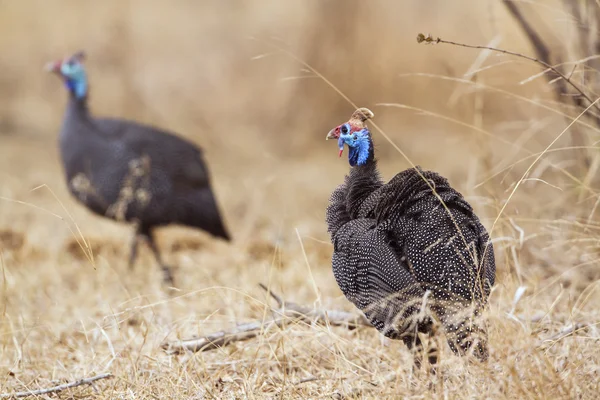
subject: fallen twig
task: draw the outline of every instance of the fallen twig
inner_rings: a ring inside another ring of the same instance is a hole
[[[260,282],[259,286],[264,290],[269,293],[278,304],[280,311],[300,314],[298,315],[307,317],[316,322],[322,323],[327,321],[334,326],[339,326],[341,325],[348,326],[349,329],[353,329],[359,326],[372,326],[363,314],[358,314],[337,310],[330,310],[316,309],[298,304],[293,302],[289,302],[283,301],[281,297],[277,295]]]
[[[305,383],[316,381],[320,380],[320,378],[314,376],[310,376],[302,379],[298,381],[293,385],[299,385]]]
[[[68,389],[87,384],[93,384],[95,381],[112,377],[112,373],[106,373],[83,379],[77,381],[48,388],[30,391],[17,392],[13,393],[6,393],[0,394],[0,398],[21,398],[59,392]]]
[[[380,382],[367,381],[366,383],[370,384],[371,386],[356,387],[345,393],[338,391],[334,392],[332,396],[334,399],[339,400],[361,397],[364,393],[377,388],[381,386],[381,384],[386,384],[395,381],[397,377],[397,373],[390,373],[382,378]]]
[[[186,352],[210,351],[233,343],[250,339],[255,337],[274,326],[281,327],[285,323],[304,321],[308,323],[314,323],[329,324],[335,326],[345,326],[349,329],[353,329],[359,326],[372,326],[364,316],[344,311],[315,309],[292,302],[287,302],[264,285],[260,284],[261,288],[268,292],[276,302],[279,308],[272,310],[274,316],[265,320],[256,321],[240,325],[232,329],[217,332],[201,337],[167,342],[162,345],[163,349],[171,354]]]
[[[230,330],[225,330],[217,332],[202,337],[166,342],[161,347],[170,354],[175,354],[187,351],[194,352],[203,351],[208,351],[223,347],[235,342],[244,341],[255,337],[259,335],[263,329],[268,330],[272,325],[281,326],[285,320],[289,320],[291,316],[287,317],[283,316],[276,319],[271,318],[264,321],[258,321],[240,325]]]

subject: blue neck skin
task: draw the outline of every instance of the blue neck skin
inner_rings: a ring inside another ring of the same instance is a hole
[[[346,143],[349,149],[348,159],[350,166],[358,166],[365,165],[369,158],[371,144],[367,133],[360,132],[363,134],[355,141],[351,140],[353,135],[349,135],[348,137],[340,136],[338,143],[341,150]]]
[[[68,78],[65,80],[65,84],[68,90],[78,99],[82,99],[86,97],[87,93],[87,80],[84,76],[79,78]]]

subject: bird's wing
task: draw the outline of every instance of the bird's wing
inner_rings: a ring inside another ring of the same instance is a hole
[[[475,215],[463,207],[458,199],[443,195],[445,206],[435,196],[431,195],[411,204],[402,215],[391,214],[386,222],[381,223],[389,233],[392,247],[398,249],[398,243],[402,243],[412,270],[418,281],[433,292],[437,300],[481,299],[481,289],[483,284],[485,293],[489,293],[489,284],[484,281],[489,278],[490,269],[496,270],[491,252],[487,251],[486,258],[482,263],[483,252],[482,243],[487,243],[487,233]]]
[[[408,316],[415,314],[424,293],[420,285],[411,272],[405,255],[397,252],[388,245],[387,233],[378,227],[374,219],[355,219],[344,225],[337,233],[334,242],[333,269],[335,278],[346,297],[365,313],[374,325],[381,331],[390,328],[398,331],[398,321],[407,322]]]
[[[392,240],[391,245],[399,252],[395,242],[404,243],[410,263],[419,282],[437,285],[437,290],[446,291],[445,296],[441,291],[438,295],[444,297],[452,293],[463,293],[468,299],[472,298],[474,284],[489,281],[492,285],[495,268],[492,248],[485,252],[485,259],[483,249],[489,244],[489,236],[470,205],[459,192],[452,188],[447,179],[432,171],[424,171],[418,167],[405,170],[398,174],[378,190],[378,203],[374,212],[374,217],[380,226],[388,231]],[[485,283],[484,291],[489,293],[489,284]]]
[[[193,188],[200,188],[207,187],[209,183],[209,174],[203,157],[202,150],[197,145],[174,134],[149,126],[136,123],[131,121],[104,118],[95,120],[97,127],[115,146],[124,148],[130,153],[132,158],[147,156],[151,159],[151,164],[168,176],[172,184],[176,186],[185,186]]]

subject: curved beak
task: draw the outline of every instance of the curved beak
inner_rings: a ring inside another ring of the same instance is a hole
[[[61,62],[57,61],[53,62],[50,62],[45,65],[44,69],[46,72],[59,74],[60,76],[60,70]]]
[[[327,133],[326,140],[333,139],[337,139],[337,137],[335,133],[335,128],[331,130]]]

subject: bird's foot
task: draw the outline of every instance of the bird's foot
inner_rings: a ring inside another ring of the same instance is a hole
[[[437,369],[438,369],[437,365],[432,365],[430,364],[428,372],[429,372],[429,374],[434,376],[437,375]]]
[[[175,286],[174,278],[171,269],[168,265],[162,265],[163,277],[163,282],[168,285],[171,286]]]

